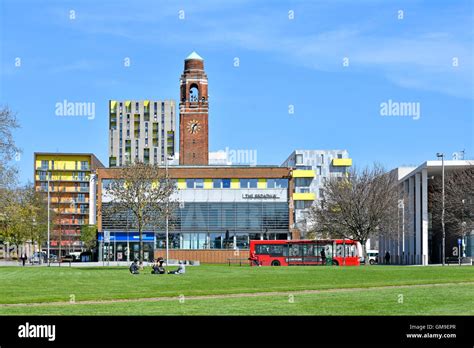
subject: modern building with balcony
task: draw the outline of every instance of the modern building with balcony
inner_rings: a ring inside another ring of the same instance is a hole
[[[175,152],[176,105],[174,100],[145,100],[141,101],[129,100],[123,101],[109,100],[109,167],[121,167],[138,161],[153,164],[164,164],[167,156],[173,156]]]
[[[95,224],[96,188],[95,171],[104,166],[95,155],[84,153],[47,153],[39,152],[34,154],[34,181],[35,189],[45,193],[45,199],[49,190],[50,208],[54,213],[54,218],[51,230],[51,253],[64,255],[73,251],[81,251],[80,233],[82,225]]]
[[[294,229],[300,232],[300,238],[305,238],[305,235],[312,229],[313,223],[309,217],[309,210],[314,204],[318,204],[323,192],[325,182],[330,179],[335,178],[342,178],[347,175],[349,169],[352,165],[352,161],[347,150],[295,150],[290,155],[283,163],[281,167],[287,167],[292,169],[292,176],[294,183],[293,193],[294,213],[293,219],[295,222]]]

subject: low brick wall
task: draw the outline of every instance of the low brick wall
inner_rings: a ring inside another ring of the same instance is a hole
[[[193,250],[187,250],[179,249],[181,250],[169,249],[169,259],[186,260],[191,260],[200,261],[201,263],[205,263],[224,264],[229,262],[228,259],[249,259],[249,250],[221,250],[217,249]],[[161,257],[166,258],[166,249],[156,249],[155,252],[155,258]],[[233,262],[238,262],[238,260],[233,260]]]

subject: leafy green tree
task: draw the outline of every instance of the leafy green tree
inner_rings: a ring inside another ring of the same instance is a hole
[[[97,243],[97,226],[95,225],[84,225],[82,226],[81,227],[81,234],[80,239],[84,246],[87,250],[91,250],[95,248]]]

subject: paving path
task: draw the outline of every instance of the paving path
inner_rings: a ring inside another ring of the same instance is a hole
[[[416,284],[410,285],[394,285],[359,288],[343,288],[331,289],[309,290],[286,291],[268,292],[244,293],[226,294],[191,296],[183,296],[185,295],[175,296],[144,298],[120,299],[94,300],[76,301],[72,303],[68,301],[45,302],[37,303],[26,303],[0,304],[0,308],[10,307],[43,306],[53,306],[76,305],[83,304],[87,305],[92,304],[107,304],[120,303],[143,302],[175,301],[185,299],[186,301],[191,300],[223,299],[234,298],[262,297],[273,296],[283,296],[309,294],[339,293],[359,291],[368,291],[390,289],[439,287],[457,285],[474,285],[474,282],[455,282],[453,283]]]

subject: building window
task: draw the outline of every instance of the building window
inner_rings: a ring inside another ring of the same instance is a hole
[[[301,154],[297,154],[296,157],[296,164],[303,164],[303,155]]]
[[[213,179],[213,188],[222,188],[222,179]]]
[[[47,160],[42,160],[41,163],[41,169],[44,170],[48,170],[49,168],[49,164]]]
[[[230,188],[231,186],[231,179],[222,179],[222,188]]]
[[[89,170],[89,163],[86,161],[81,161],[81,169],[84,170]]]
[[[195,179],[195,187],[196,189],[200,189],[204,188],[204,179]]]
[[[298,187],[309,187],[311,185],[312,179],[313,178],[296,178],[295,181],[295,186]]]
[[[312,203],[312,201],[295,201],[295,209],[306,209],[311,207]]]
[[[320,176],[322,175],[322,166],[317,166],[317,175]]]
[[[189,189],[193,189],[194,187],[194,179],[186,179],[186,187]]]
[[[342,159],[342,157],[343,159],[342,154],[337,154],[337,158],[340,159]]]
[[[267,188],[288,188],[288,180],[286,179],[267,179]]]
[[[321,154],[320,157],[320,163],[323,164],[324,164],[324,154]]]
[[[248,188],[249,186],[249,179],[240,179],[240,188]]]
[[[258,186],[258,179],[240,179],[240,188],[257,188]]]

